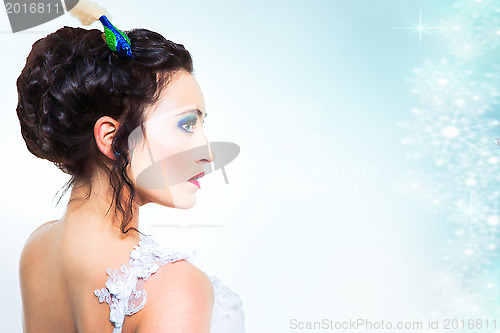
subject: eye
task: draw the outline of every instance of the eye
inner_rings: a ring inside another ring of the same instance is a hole
[[[193,133],[193,132],[192,128],[195,127],[195,122],[194,124],[191,122],[190,122],[186,124],[181,127],[183,128],[188,132]]]
[[[185,119],[184,119],[179,122],[178,126],[182,128],[186,131],[190,133],[193,133],[193,128],[195,128],[196,127],[197,119],[196,117],[189,117]]]

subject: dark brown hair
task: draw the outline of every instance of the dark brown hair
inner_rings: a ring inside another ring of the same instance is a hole
[[[130,160],[128,138],[131,132],[140,126],[144,134],[144,107],[156,102],[170,78],[176,71],[183,70],[193,73],[192,55],[181,44],[177,44],[152,31],[145,29],[134,29],[126,32],[131,42],[134,59],[122,59],[114,55],[101,36],[102,32],[96,29],[90,30],[72,27],[64,27],[34,43],[23,70],[17,81],[18,98],[17,113],[20,123],[22,136],[29,151],[37,157],[51,161],[60,169],[72,177],[60,190],[66,187],[58,201],[77,180],[91,186],[91,178],[95,168],[100,166],[107,172],[114,191],[115,215],[119,210],[122,216],[121,231],[125,233],[134,228],[125,229],[132,217],[135,193],[133,183],[126,173]],[[106,165],[104,156],[97,147],[93,129],[96,121],[106,114],[121,123],[111,145],[118,157],[110,162],[111,168]],[[125,185],[131,193],[124,208],[120,202]],[[86,199],[90,196],[92,188],[90,187]]]

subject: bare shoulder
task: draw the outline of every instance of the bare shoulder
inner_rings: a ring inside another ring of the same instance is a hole
[[[187,261],[179,261],[174,263],[169,263],[163,266],[153,275],[149,278],[145,285],[145,289],[147,293],[147,301],[145,306],[142,310],[141,319],[137,328],[136,333],[156,332],[160,333],[173,332],[199,333],[204,332],[209,333],[214,300],[214,292],[212,283],[205,273]]]
[[[42,236],[42,234],[43,234],[49,230],[49,229],[53,224],[54,223],[58,221],[56,220],[52,221],[50,221],[42,224],[33,231],[28,238],[27,243],[32,240]]]
[[[20,288],[23,305],[23,312],[35,305],[34,298],[29,296],[36,295],[39,291],[42,283],[38,277],[45,275],[42,270],[46,260],[44,253],[47,247],[47,244],[50,244],[50,233],[51,225],[56,221],[52,221],[43,224],[33,231],[26,241],[23,247],[19,258],[18,269]],[[23,325],[26,325],[23,318]]]
[[[48,239],[50,227],[52,226],[54,222],[57,222],[57,220],[44,223],[35,229],[30,235],[26,241],[22,250],[20,258],[20,267],[21,271],[35,257],[40,254],[41,248],[40,248]]]

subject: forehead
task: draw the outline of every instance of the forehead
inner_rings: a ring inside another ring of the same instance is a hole
[[[204,97],[201,89],[194,76],[186,71],[182,70],[172,75],[167,85],[163,90],[160,98],[156,104],[151,106],[147,113],[162,114],[168,112],[174,112],[178,111],[181,112],[190,109],[200,109],[205,115],[206,114]]]

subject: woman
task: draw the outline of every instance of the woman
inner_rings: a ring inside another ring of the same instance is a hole
[[[150,238],[139,232],[138,207],[150,202],[173,208],[192,208],[199,185],[194,176],[203,176],[203,164],[214,160],[202,127],[206,112],[202,91],[194,78],[191,55],[183,46],[167,40],[157,33],[144,29],[135,29],[127,32],[134,58],[119,58],[105,41],[100,30],[65,27],[35,42],[17,82],[19,98],[17,110],[23,137],[30,152],[36,156],[51,161],[71,177],[63,194],[72,186],[71,196],[62,219],[44,224],[34,231],[25,244],[20,260],[20,283],[23,306],[23,332],[210,332],[244,332],[244,320],[240,298],[215,277],[209,276],[193,265],[189,256],[161,247]]]

